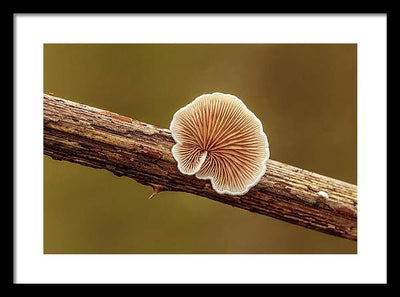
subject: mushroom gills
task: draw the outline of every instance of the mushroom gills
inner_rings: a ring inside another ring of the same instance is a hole
[[[184,174],[194,175],[200,179],[210,179],[213,189],[219,193],[235,195],[243,195],[262,178],[266,169],[266,162],[269,157],[269,145],[260,120],[249,110],[240,99],[232,95],[220,93],[202,95],[186,106],[176,112],[170,126],[171,133],[176,143],[172,149],[172,153],[178,164],[178,169]]]

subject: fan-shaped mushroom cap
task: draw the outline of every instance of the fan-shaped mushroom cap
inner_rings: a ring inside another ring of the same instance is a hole
[[[192,102],[175,113],[170,126],[171,133],[176,143],[172,149],[172,153],[178,164],[178,168],[183,174],[194,175],[200,179],[210,179],[214,190],[221,194],[242,195],[248,192],[250,188],[259,182],[266,169],[266,162],[269,157],[269,145],[260,120],[248,109],[240,99],[232,95],[220,93],[200,95]]]

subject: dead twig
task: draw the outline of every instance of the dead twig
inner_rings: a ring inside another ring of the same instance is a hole
[[[351,184],[268,159],[266,172],[258,184],[243,196],[220,195],[213,190],[209,181],[201,180],[195,177],[181,174],[171,153],[174,142],[169,130],[155,127],[118,114],[44,94],[44,153],[56,160],[64,160],[95,168],[106,169],[118,176],[126,176],[153,188],[152,198],[160,191],[183,191],[201,196],[260,214],[269,216],[315,230],[357,241],[357,187]]]

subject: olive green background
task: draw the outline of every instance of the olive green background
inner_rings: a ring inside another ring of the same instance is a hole
[[[111,111],[168,129],[174,112],[200,95],[217,91],[237,95],[262,122],[269,141],[272,159],[355,184],[357,179],[357,46],[352,44],[93,44],[44,44],[44,92],[92,106]],[[356,242],[321,233],[190,194],[173,192],[162,192],[154,199],[148,201],[151,189],[125,177],[118,177],[105,170],[94,169],[44,156],[44,253],[273,253],[357,253]]]

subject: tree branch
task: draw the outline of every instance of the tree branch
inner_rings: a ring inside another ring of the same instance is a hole
[[[209,181],[201,180],[195,177],[181,174],[171,153],[174,141],[169,130],[160,128],[114,113],[44,94],[44,153],[56,160],[64,160],[95,168],[106,169],[118,176],[127,176],[145,185],[153,186],[154,194],[163,191],[181,191],[191,193],[247,210],[319,231],[357,241],[357,186],[311,172],[272,160],[268,160],[266,173],[255,187],[251,188],[247,194],[242,196],[220,195],[213,190]]]

